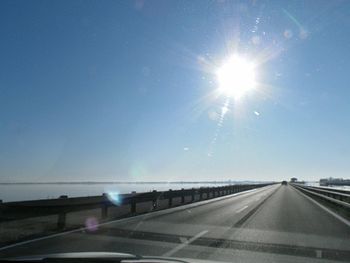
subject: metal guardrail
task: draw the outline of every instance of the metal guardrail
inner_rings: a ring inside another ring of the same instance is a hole
[[[328,190],[323,188],[307,186],[302,185],[298,184],[290,184],[293,186],[303,192],[305,192],[315,196],[317,196],[326,200],[332,202],[341,206],[345,208],[350,209],[350,193],[345,193],[341,189],[341,193],[340,191]]]
[[[187,189],[162,191],[158,191],[139,193],[134,192],[130,194],[121,194],[117,195],[111,194],[103,194],[102,196],[80,197],[68,198],[68,196],[61,196],[57,199],[48,199],[29,201],[2,203],[0,199],[0,222],[10,221],[51,215],[58,215],[57,224],[58,228],[64,228],[65,226],[67,213],[93,209],[101,209],[101,218],[106,219],[108,215],[108,208],[114,206],[121,206],[130,205],[130,215],[136,214],[137,210],[137,203],[151,202],[151,210],[157,210],[159,200],[168,200],[168,208],[173,207],[173,201],[176,197],[182,206],[185,202],[185,198],[190,196],[190,202],[200,201],[205,199],[209,199],[253,189],[271,185],[271,184],[230,185],[215,187],[208,187]]]
[[[331,187],[319,186],[315,187],[314,188],[325,190],[327,190],[340,193],[350,194],[350,191],[349,190],[335,189]]]

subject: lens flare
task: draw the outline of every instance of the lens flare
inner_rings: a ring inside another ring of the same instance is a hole
[[[90,232],[94,232],[98,230],[98,222],[97,218],[93,217],[90,217],[86,219],[85,224],[86,229]]]
[[[114,192],[108,192],[107,195],[108,200],[113,203],[113,204],[118,206],[119,205],[121,204],[121,198],[119,194],[120,193]]]

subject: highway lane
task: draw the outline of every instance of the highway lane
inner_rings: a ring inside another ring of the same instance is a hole
[[[294,246],[298,248],[315,248],[314,255],[321,258],[330,250],[339,251],[347,251],[347,257],[349,256],[350,246],[350,228],[332,215],[326,212],[315,204],[294,188],[290,186],[285,187],[281,186],[254,214],[253,216],[249,217],[235,233],[233,238],[242,242],[249,242],[269,244],[276,244]],[[224,245],[221,249],[214,253],[220,253],[225,247]],[[302,255],[308,252],[302,251]]]
[[[212,200],[180,207],[103,225],[96,231],[82,231],[48,239],[30,243],[0,251],[2,256],[51,253],[74,251],[113,251],[147,255],[184,257],[217,260],[232,260],[232,250],[236,258],[255,260],[270,262],[272,258],[281,262],[285,261],[296,262],[305,258],[311,258],[346,259],[350,258],[350,228],[323,210],[290,186],[274,185],[246,193],[222,198],[218,201]]]

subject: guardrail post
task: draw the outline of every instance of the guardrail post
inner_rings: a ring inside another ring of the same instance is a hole
[[[207,195],[206,198],[207,199],[211,198],[210,197],[210,189],[208,186],[206,194]]]
[[[191,195],[191,202],[194,202],[195,200],[195,192],[196,192],[194,188],[192,188]]]
[[[157,197],[158,199],[157,191],[155,190],[153,190],[153,192],[155,195],[154,199],[152,201],[152,208],[153,210],[157,209],[158,205]]]
[[[203,190],[205,189],[201,188],[199,190],[199,200],[202,200],[203,198]]]
[[[106,219],[108,215],[108,206],[105,204],[104,204],[101,209],[101,217],[102,219]]]
[[[168,202],[169,200],[168,205],[170,208],[172,205],[172,189],[169,189],[169,199]]]
[[[181,203],[183,204],[185,201],[185,197],[184,188],[182,188],[181,191],[182,192],[181,195]]]
[[[131,214],[135,214],[136,212],[136,202],[133,198],[131,201],[131,205],[130,203],[131,206],[130,210]]]
[[[66,224],[66,212],[63,211],[58,214],[58,218],[57,225],[58,229],[64,229]],[[61,199],[66,199],[69,197],[66,195],[62,195],[58,198]]]
[[[107,200],[108,200],[106,192],[105,194],[104,192],[102,196],[104,200],[103,201],[103,202],[101,210],[101,217],[102,219],[106,219],[108,215],[108,209]]]
[[[132,191],[131,194],[132,192],[132,196],[130,202],[130,212],[131,214],[135,214],[136,212],[136,203],[135,196],[134,196],[136,193],[136,191]]]

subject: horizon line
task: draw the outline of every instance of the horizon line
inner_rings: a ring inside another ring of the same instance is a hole
[[[211,183],[216,183],[249,182],[277,182],[278,180],[277,181],[269,180],[204,180],[202,181],[55,181],[49,182],[51,181],[45,182],[30,182],[26,181],[20,182],[0,182],[0,184],[104,184],[108,183],[115,184],[148,184],[152,183],[159,184],[174,184],[178,183],[181,184],[186,184],[186,183],[190,184]]]

